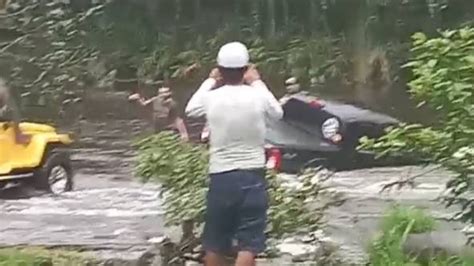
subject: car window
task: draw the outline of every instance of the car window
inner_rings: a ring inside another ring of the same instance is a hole
[[[266,139],[267,143],[278,146],[284,146],[290,148],[317,149],[321,149],[321,144],[326,142],[320,137],[320,133],[316,131],[312,132],[299,127],[284,120],[279,120],[277,121],[272,121],[267,124],[267,128]]]

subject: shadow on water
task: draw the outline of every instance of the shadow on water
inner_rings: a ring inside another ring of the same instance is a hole
[[[47,194],[46,193],[41,191],[36,190],[29,186],[25,185],[20,185],[18,184],[11,187],[0,189],[0,200],[11,200],[26,199],[43,195]]]

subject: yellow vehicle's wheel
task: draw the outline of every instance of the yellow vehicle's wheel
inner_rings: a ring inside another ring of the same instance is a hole
[[[59,151],[51,150],[48,154],[44,161],[42,167],[35,173],[33,183],[36,188],[42,190],[55,194],[60,194],[64,192],[71,191],[73,188],[73,179],[72,169],[69,157],[64,153]]]

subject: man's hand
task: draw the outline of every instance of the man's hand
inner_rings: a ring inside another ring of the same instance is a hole
[[[141,98],[140,94],[136,93],[131,95],[128,97],[129,102],[130,101],[135,101],[140,99]]]
[[[220,72],[218,68],[213,68],[215,69],[212,69],[209,75],[209,79],[210,78],[217,80],[221,80],[222,78]]]
[[[252,65],[249,65],[247,70],[245,74],[244,75],[244,83],[248,85],[250,85],[254,82],[261,79],[260,75],[258,71],[255,66],[256,65],[250,64]]]
[[[284,105],[289,101],[290,97],[286,96],[282,97],[279,101],[279,102],[282,106]]]
[[[25,134],[18,132],[20,133],[15,134],[15,138],[16,144],[24,145],[28,145],[30,143],[31,137],[31,136]]]
[[[183,76],[186,77],[190,77],[195,71],[201,67],[202,66],[198,63],[195,63],[186,68],[183,72]]]
[[[186,134],[181,134],[181,140],[184,142],[188,142],[189,140],[189,136]]]
[[[220,72],[218,68],[213,68],[209,75],[209,78],[214,79],[216,82],[212,90],[220,87],[224,85],[223,82],[223,80]]]

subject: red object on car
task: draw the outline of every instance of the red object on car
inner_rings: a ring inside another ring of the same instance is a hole
[[[324,102],[320,101],[319,99],[315,99],[315,100],[308,101],[310,102],[308,103],[311,107],[319,109],[324,107]]]
[[[280,150],[276,148],[269,148],[271,149],[267,149],[267,161],[266,165],[267,169],[277,170],[275,171],[277,171],[281,169],[282,155]]]

